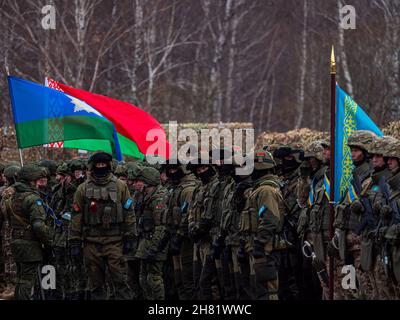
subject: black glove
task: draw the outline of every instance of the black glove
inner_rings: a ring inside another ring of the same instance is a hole
[[[136,240],[132,239],[125,239],[123,243],[123,249],[122,251],[123,255],[126,255],[130,253],[137,248],[137,244]]]
[[[177,234],[171,239],[170,246],[170,251],[171,255],[175,256],[180,254],[181,246],[182,246],[183,238],[182,236]]]
[[[260,242],[257,240],[255,240],[253,246],[253,250],[252,254],[255,259],[257,259],[265,257],[264,245]]]

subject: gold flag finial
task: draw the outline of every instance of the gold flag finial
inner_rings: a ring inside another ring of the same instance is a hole
[[[332,44],[331,59],[331,74],[336,74],[336,64],[334,51],[334,47]]]

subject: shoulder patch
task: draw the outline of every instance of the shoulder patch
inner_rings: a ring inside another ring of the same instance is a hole
[[[38,200],[37,198],[36,203],[38,206],[43,206],[43,201],[39,199]]]
[[[185,201],[182,205],[180,209],[182,213],[186,213],[188,208],[188,203]]]
[[[124,209],[128,210],[131,206],[133,202],[134,201],[130,198],[128,198],[123,207],[124,207]]]
[[[265,205],[261,205],[263,206],[259,209],[258,213],[258,217],[261,218],[262,218],[264,214],[268,207]]]

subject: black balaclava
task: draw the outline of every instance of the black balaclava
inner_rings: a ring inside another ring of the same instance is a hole
[[[108,163],[106,167],[97,168],[95,164],[94,163],[92,171],[94,176],[100,178],[107,176],[111,171],[111,165],[109,164]]]
[[[168,178],[169,179],[173,182],[176,183],[180,181],[184,176],[185,175],[182,169],[178,167],[176,172],[172,173],[169,172],[169,169],[166,170],[166,174]]]
[[[209,182],[211,178],[215,175],[215,171],[214,170],[212,167],[208,166],[206,171],[203,172],[198,174],[199,177],[201,181],[205,184]]]
[[[292,172],[297,169],[300,165],[300,163],[296,161],[296,159],[292,158],[294,159],[290,160],[282,159],[282,169],[283,173],[287,173]]]

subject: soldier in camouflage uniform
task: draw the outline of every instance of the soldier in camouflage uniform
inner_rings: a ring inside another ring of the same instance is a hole
[[[214,278],[217,274],[215,262],[211,251],[212,239],[210,232],[211,228],[217,224],[214,219],[218,209],[218,195],[219,181],[215,170],[209,163],[209,159],[208,154],[205,156],[207,164],[200,163],[202,159],[198,159],[197,164],[190,164],[190,170],[201,180],[201,184],[193,190],[193,198],[189,207],[188,226],[189,235],[195,244],[194,246],[193,259],[194,267],[193,272],[196,287],[198,278],[199,292],[199,298],[205,300],[213,300],[213,289],[212,289]]]
[[[52,221],[52,225],[55,231],[54,247],[55,263],[58,277],[57,282],[58,289],[60,296],[57,298],[61,299],[64,298],[68,300],[73,299],[84,299],[84,290],[78,291],[78,280],[76,276],[75,277],[77,271],[69,255],[70,251],[68,245],[70,229],[70,222],[72,218],[73,207],[72,209],[74,193],[78,187],[73,183],[74,179],[74,174],[70,164],[64,163],[58,167],[56,173],[61,176],[60,183],[53,188],[53,194],[50,205],[57,219]]]
[[[180,300],[192,300],[194,296],[193,269],[193,243],[188,234],[188,209],[190,205],[193,191],[198,183],[195,177],[191,172],[187,170],[185,164],[174,163],[170,160],[165,167],[166,174],[172,186],[169,195],[167,208],[169,217],[172,217],[170,228],[171,237],[170,248],[170,253],[172,257],[175,286],[178,292],[178,296]]]
[[[16,277],[16,265],[14,260],[12,256],[11,248],[11,244],[12,230],[10,224],[10,218],[7,211],[6,204],[7,199],[11,197],[15,191],[12,186],[16,181],[17,175],[21,167],[14,165],[6,166],[4,171],[4,175],[6,179],[6,184],[2,187],[1,196],[2,201],[0,203],[0,229],[1,233],[2,245],[1,250],[4,255],[5,265],[4,264],[5,270],[4,271],[6,287],[0,296],[1,299],[10,299],[14,296]]]
[[[125,163],[123,164],[118,164],[114,173],[115,176],[122,181],[125,182],[127,181],[127,167]]]
[[[17,300],[27,300],[31,299],[35,284],[42,285],[37,282],[38,276],[41,272],[40,267],[43,260],[43,245],[47,247],[52,245],[52,236],[51,231],[45,223],[46,216],[42,201],[36,188],[36,183],[40,178],[44,177],[44,170],[36,165],[25,165],[18,173],[18,182],[13,185],[13,194],[5,200],[5,207],[10,221],[12,232],[11,249],[13,257],[17,265],[17,278],[14,298]]]
[[[390,155],[390,151],[392,147],[399,144],[399,140],[385,135],[382,139],[378,138],[376,140],[372,145],[373,150],[371,152],[374,154],[380,153],[383,157],[387,167],[388,175],[383,177],[378,181],[379,193],[374,202],[373,209],[377,219],[377,224],[375,232],[374,230],[375,242],[374,248],[376,251],[376,255],[374,258],[374,267],[373,272],[377,283],[378,297],[381,300],[396,300],[396,284],[394,283],[390,273],[389,259],[390,253],[387,242],[382,231],[387,229],[392,223],[392,210],[390,204],[390,193],[389,188],[386,188],[386,182],[390,180],[392,175],[396,173],[396,169],[391,166],[392,170],[391,171],[388,165],[388,159]]]
[[[249,219],[252,236],[248,245],[248,249],[251,253],[250,258],[250,267],[254,269],[256,286],[255,297],[258,300],[278,300],[278,292],[279,288],[278,281],[279,251],[281,248],[281,240],[280,236],[282,231],[284,219],[283,214],[283,198],[280,190],[281,186],[278,177],[274,175],[275,162],[272,155],[268,151],[262,150],[254,152],[254,170],[252,174],[252,178],[254,182],[253,189],[249,197],[250,208],[249,213],[250,217]]]
[[[310,212],[314,204],[316,197],[316,191],[322,188],[324,180],[324,175],[327,169],[324,163],[324,149],[321,141],[314,141],[305,147],[304,161],[300,167],[300,175],[297,187],[297,192],[298,204],[302,209],[299,216],[297,231],[302,243],[306,241],[312,244],[313,242],[310,226]],[[305,299],[321,299],[321,284],[328,280],[325,278],[321,278],[324,270],[326,271],[325,261],[315,259],[311,260],[307,258],[303,260],[303,282],[308,284],[303,293]],[[318,274],[318,278],[314,271],[314,267]],[[327,288],[327,282],[323,286]]]
[[[241,163],[234,160],[234,170],[231,171],[232,181],[225,189],[222,205],[221,232],[224,236],[225,247],[224,254],[228,263],[229,268],[228,272],[229,278],[225,283],[225,299],[240,300],[250,299],[252,296],[252,289],[250,285],[250,273],[248,256],[245,250],[244,239],[241,228],[242,224],[242,213],[248,205],[248,197],[251,192],[252,183],[250,173],[246,174],[235,170],[241,168]]]
[[[141,170],[142,166],[140,162],[129,162],[126,164],[127,170],[127,184],[132,197],[134,201],[134,207],[137,226],[139,223],[139,215],[141,211],[143,204],[143,186],[139,185],[137,179]],[[137,247],[135,247],[125,254],[125,257],[127,265],[127,281],[132,293],[134,299],[143,299],[142,291],[140,287],[139,277],[140,269],[140,259],[135,257]],[[138,244],[141,239],[140,235],[138,235]]]
[[[300,294],[299,289],[305,285],[301,282],[302,277],[301,266],[302,262],[301,243],[298,239],[297,234],[297,223],[300,212],[300,207],[297,200],[297,186],[299,174],[298,169],[302,162],[303,151],[297,148],[290,146],[281,146],[274,151],[273,155],[275,160],[280,160],[279,169],[280,176],[283,186],[281,191],[284,199],[284,214],[285,218],[283,230],[283,235],[290,245],[287,251],[282,254],[279,269],[279,294],[280,300],[294,300],[300,298]]]
[[[388,227],[383,227],[383,230],[379,230],[380,234],[384,234],[387,264],[386,268],[389,278],[395,289],[395,295],[396,299],[400,299],[400,222],[400,216],[399,212],[400,208],[400,143],[398,142],[393,144],[386,150],[385,154],[388,158],[388,168],[392,175],[387,181],[390,192],[390,197],[387,210],[391,220]]]
[[[71,257],[79,257],[83,246],[84,263],[87,269],[91,294],[91,299],[98,300],[106,299],[105,283],[106,279],[106,267],[112,284],[116,299],[131,299],[129,287],[126,282],[125,271],[123,265],[123,255],[135,246],[137,236],[135,215],[133,208],[133,202],[126,184],[115,177],[111,172],[112,156],[104,152],[96,152],[89,159],[88,164],[90,175],[87,180],[79,186],[74,196],[72,220],[69,244]]]
[[[341,203],[336,206],[334,226],[335,228],[335,237],[333,241],[328,244],[328,254],[336,258],[336,274],[334,290],[341,291],[343,299],[355,299],[366,298],[364,287],[370,287],[369,278],[360,270],[360,237],[356,234],[356,230],[361,221],[361,216],[353,214],[351,210],[351,204],[358,196],[355,190],[360,187],[367,185],[371,172],[371,167],[368,158],[369,156],[366,148],[375,140],[376,136],[373,132],[362,130],[351,133],[348,139],[348,145],[351,151],[354,166],[353,175],[353,182],[346,194]],[[359,286],[358,290],[346,289],[345,291],[342,287],[342,274],[341,270],[344,265],[353,265],[356,270],[356,276],[358,280]]]
[[[141,182],[143,186],[144,199],[139,214],[139,231],[141,238],[135,257],[140,259],[140,273],[139,278],[141,287],[143,291],[143,298],[147,300],[165,300],[165,291],[162,272],[164,262],[166,261],[168,249],[168,240],[167,223],[168,223],[166,206],[167,196],[167,190],[161,185],[160,174],[156,169],[149,167],[144,167],[138,175],[136,180]]]
[[[380,247],[382,238],[375,230],[385,221],[381,218],[386,214],[382,211],[386,202],[380,188],[381,180],[385,181],[392,175],[387,168],[386,161],[383,155],[384,149],[393,142],[393,138],[389,137],[378,137],[370,144],[366,146],[368,152],[372,157],[372,162],[373,171],[370,178],[366,179],[362,186],[360,197],[351,203],[351,213],[360,217],[360,222],[356,229],[356,235],[361,236],[360,269],[364,272],[363,276],[368,277],[368,283],[363,284],[368,287],[363,288],[367,299],[373,300],[383,298],[382,292],[384,284],[379,284],[379,280],[376,273],[378,265],[374,261],[381,256],[377,249]]]
[[[233,274],[232,258],[232,254],[229,246],[226,245],[225,240],[226,235],[225,230],[221,230],[221,225],[227,198],[230,190],[232,189],[233,179],[231,174],[234,170],[233,161],[233,155],[232,150],[224,149],[214,149],[209,152],[218,174],[219,184],[215,194],[216,204],[216,210],[213,216],[212,222],[213,226],[210,231],[212,238],[212,255],[214,259],[217,272],[221,298],[227,300],[233,300],[235,297],[235,290]],[[225,212],[225,216],[229,213]]]
[[[84,264],[83,260],[83,256],[77,256],[71,257],[70,252],[68,252],[70,267],[72,270],[72,284],[73,286],[72,299],[77,299],[81,300],[90,298],[90,293],[88,289],[88,278],[86,270]],[[72,160],[68,163],[69,169],[72,175],[72,179],[70,189],[77,189],[86,179],[86,160],[82,158],[77,158]],[[71,214],[74,215],[74,210],[70,210]]]

